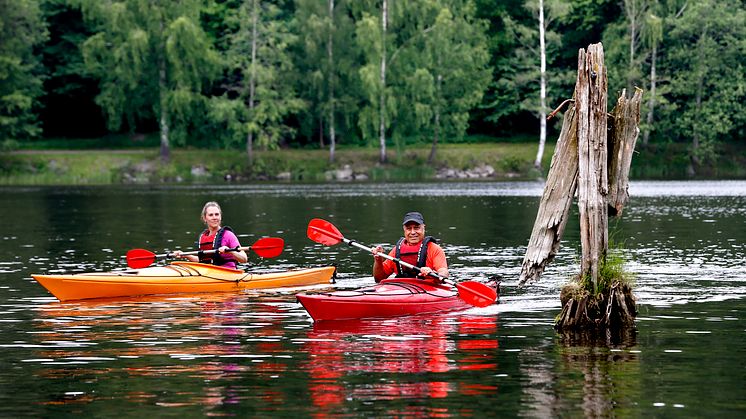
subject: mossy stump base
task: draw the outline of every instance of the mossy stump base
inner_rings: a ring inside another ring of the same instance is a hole
[[[560,298],[563,307],[555,322],[555,329],[559,331],[579,331],[624,329],[633,327],[637,312],[636,307],[636,299],[629,285],[615,280],[609,288],[597,296],[593,296],[575,283],[565,286],[562,290]]]

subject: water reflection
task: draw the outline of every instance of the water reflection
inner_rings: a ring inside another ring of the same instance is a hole
[[[257,388],[255,383],[275,380],[292,368],[293,357],[283,345],[283,323],[290,314],[287,308],[295,308],[295,304],[287,301],[287,297],[279,296],[259,302],[247,300],[244,296],[211,295],[198,297],[162,298],[157,297],[107,302],[53,303],[40,306],[38,320],[26,341],[17,343],[18,347],[28,350],[28,356],[21,362],[37,365],[37,376],[51,382],[65,383],[76,377],[85,377],[72,396],[69,391],[53,393],[44,403],[73,403],[103,401],[115,395],[136,404],[148,401],[164,407],[203,406],[234,404],[247,399],[281,404],[283,391]],[[122,393],[114,387],[93,392],[92,387],[99,377],[114,377],[132,384]],[[155,378],[187,385],[177,390],[171,383],[164,389],[152,384]],[[253,385],[241,384],[248,375]]]
[[[637,334],[632,341],[622,337],[587,345],[555,335],[551,325],[559,307],[558,291],[577,270],[579,247],[577,214],[571,215],[560,251],[540,282],[518,290],[517,278],[543,185],[538,182],[456,182],[412,184],[238,185],[163,187],[0,188],[10,199],[0,201],[0,211],[24,214],[21,224],[6,223],[0,227],[0,353],[6,366],[0,373],[4,391],[0,392],[0,417],[114,416],[119,414],[173,416],[341,416],[500,416],[517,417],[598,416],[735,416],[746,410],[742,395],[746,298],[746,181],[734,182],[632,182],[630,203],[621,220],[611,225],[624,246],[629,269],[637,274],[635,293],[638,298]],[[502,275],[500,304],[442,316],[362,323],[349,329],[316,327],[290,293],[244,293],[113,300],[61,304],[30,278],[31,273],[110,270],[124,267],[121,256],[130,248],[171,249],[192,245],[195,209],[211,198],[222,202],[226,218],[248,244],[263,236],[285,237],[287,250],[275,260],[251,260],[257,270],[337,263],[340,275],[335,288],[354,288],[372,284],[370,256],[343,246],[325,247],[309,241],[304,234],[311,217],[329,218],[350,236],[364,243],[391,246],[396,240],[402,213],[416,207],[427,213],[428,231],[442,239],[455,279],[471,279]]]
[[[497,386],[483,382],[464,379],[462,374],[448,374],[460,371],[497,370],[497,320],[493,317],[482,317],[463,315],[454,319],[442,316],[414,317],[391,320],[363,320],[315,323],[305,339],[297,340],[310,355],[304,368],[310,373],[309,385],[312,401],[321,416],[339,411],[348,399],[360,403],[387,400],[406,400],[407,409],[401,410],[386,410],[386,415],[429,416],[437,413],[429,407],[435,399],[442,399],[453,395],[470,396],[485,395],[498,392]],[[477,414],[469,409],[455,411],[443,407],[436,411],[440,414]],[[368,377],[358,384],[356,377]]]
[[[559,378],[556,384],[562,391],[563,398],[562,404],[578,406],[586,417],[606,417],[613,416],[617,405],[629,405],[640,399],[640,394],[643,390],[639,383],[642,369],[638,353],[624,345],[608,347],[605,343],[609,341],[603,337],[597,340],[577,336],[573,337],[564,336],[557,347],[560,360],[559,370],[563,376],[577,376],[581,379],[572,380]]]
[[[390,415],[431,416],[437,414],[459,415],[479,413],[452,401],[464,397],[486,396],[498,393],[498,384],[478,378],[499,369],[498,325],[496,316],[457,315],[310,324],[303,310],[286,295],[256,296],[196,296],[155,297],[110,301],[84,301],[76,303],[49,303],[37,306],[38,317],[26,339],[15,344],[27,351],[22,363],[33,366],[35,376],[46,381],[51,390],[36,401],[43,405],[54,406],[104,403],[112,398],[135,405],[148,404],[170,409],[198,408],[204,413],[215,414],[249,406],[259,413],[282,409],[288,404],[301,408],[296,399],[299,385],[307,387],[309,404],[301,409],[319,415],[343,412],[374,402],[407,400],[400,407],[396,402],[379,413]],[[125,389],[115,385],[120,381],[128,383]],[[439,406],[432,405],[434,399],[444,400]],[[103,381],[108,383],[104,388],[96,383]]]

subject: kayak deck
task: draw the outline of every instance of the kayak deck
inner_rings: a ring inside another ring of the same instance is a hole
[[[240,291],[247,289],[261,289],[304,286],[329,283],[335,271],[335,267],[329,266],[268,273],[253,273],[194,262],[174,262],[168,265],[120,271],[63,275],[45,275],[31,274],[34,279],[61,301],[161,294]]]
[[[315,321],[397,317],[448,311],[462,310],[472,306],[459,298],[457,291],[447,285],[441,285],[426,281],[416,279],[400,278],[385,279],[374,286],[356,290],[348,290],[317,294],[309,294],[301,293],[296,296],[297,299]]]

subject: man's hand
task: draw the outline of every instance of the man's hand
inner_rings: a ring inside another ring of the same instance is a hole
[[[383,250],[382,246],[379,245],[374,248],[372,248],[372,254],[373,254],[376,261],[381,261],[382,259],[383,258],[379,255],[377,254],[383,252]]]

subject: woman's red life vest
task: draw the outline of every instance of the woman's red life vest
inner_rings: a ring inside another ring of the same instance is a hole
[[[395,256],[402,261],[421,268],[426,266],[427,260],[427,250],[429,242],[438,242],[431,236],[426,236],[423,241],[416,245],[411,245],[407,244],[404,237],[400,238],[397,243]],[[413,278],[417,276],[418,272],[415,270],[402,266],[397,260],[396,265],[397,277],[402,277]]]
[[[197,239],[196,246],[200,252],[198,255],[200,263],[210,263],[216,265],[223,265],[229,261],[216,252],[214,253],[205,254],[202,252],[209,250],[217,250],[222,244],[223,235],[226,230],[232,231],[231,227],[225,226],[218,230],[215,235],[209,235],[209,231],[207,229],[200,233]]]

